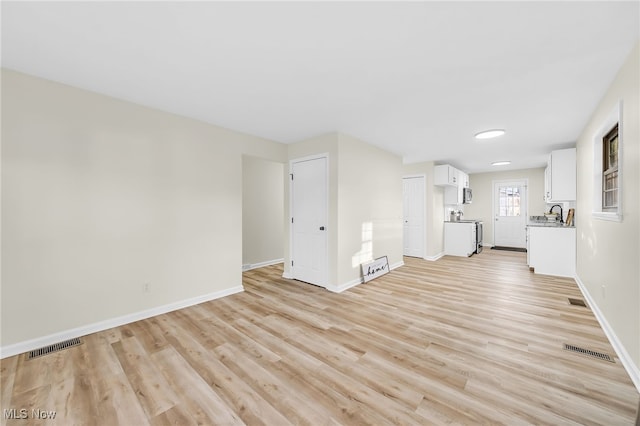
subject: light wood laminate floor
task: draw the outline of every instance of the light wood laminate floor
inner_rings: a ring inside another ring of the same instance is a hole
[[[569,305],[568,298],[582,298],[574,280],[535,275],[528,270],[524,253],[487,250],[470,258],[445,257],[435,262],[405,257],[406,265],[382,277],[337,295],[314,286],[282,278],[281,264],[244,273],[245,292],[84,337],[83,345],[27,361],[25,354],[2,360],[2,424],[89,425],[246,424],[250,425],[473,424],[634,425],[639,396],[590,309]],[[564,342],[614,356],[614,363],[563,350]],[[6,420],[6,409],[27,410],[28,420]],[[57,412],[54,420],[34,420],[31,409]]]

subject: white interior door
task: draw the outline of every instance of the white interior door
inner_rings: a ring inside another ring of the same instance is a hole
[[[292,179],[291,184],[291,236],[291,259],[292,263],[291,272],[293,278],[302,281],[321,286],[326,286],[328,273],[327,251],[328,243],[327,222],[328,208],[327,157],[292,161],[291,168]]]
[[[424,176],[403,178],[403,196],[404,234],[404,246],[403,255],[424,258],[425,226],[425,180]]]
[[[527,189],[527,185],[525,180],[517,180],[519,181],[501,182],[494,182],[494,245],[499,246],[519,248],[526,248],[526,243]]]

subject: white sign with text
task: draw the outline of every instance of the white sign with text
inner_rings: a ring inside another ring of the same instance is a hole
[[[387,256],[384,256],[367,263],[362,264],[362,272],[365,283],[385,274],[389,272],[389,268]]]

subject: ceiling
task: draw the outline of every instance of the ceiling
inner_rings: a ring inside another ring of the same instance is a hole
[[[544,166],[549,150],[573,146],[598,103],[639,38],[639,2],[518,2],[65,2],[2,2],[2,66],[12,69],[284,143],[293,143],[328,132],[343,132],[402,156],[405,163],[428,161],[451,164],[469,173]],[[497,139],[476,141],[473,134],[490,128],[504,128],[508,133]],[[489,164],[499,160],[510,160],[512,165],[496,168]]]

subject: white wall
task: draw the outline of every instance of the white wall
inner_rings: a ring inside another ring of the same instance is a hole
[[[423,163],[405,164],[403,167],[403,175],[424,175],[426,178],[425,182],[426,224],[425,230],[426,234],[425,259],[434,260],[442,256],[444,251],[444,191],[443,187],[434,185],[434,162],[425,162]]]
[[[528,209],[527,216],[544,214],[546,207],[544,200],[544,168],[536,168],[534,169],[525,169],[496,172],[478,173],[470,175],[470,187],[473,192],[473,203],[464,205],[464,217],[470,219],[478,219],[483,221],[483,243],[486,245],[494,245],[493,193],[493,181],[517,180],[524,179],[528,180],[528,197],[527,201],[528,205]]]
[[[243,225],[242,242],[242,263],[245,268],[252,268],[282,261],[284,254],[283,238],[284,228],[283,216],[285,216],[284,199],[285,168],[283,163],[261,159],[256,157],[245,155],[242,159],[243,172],[242,191],[242,221]]]
[[[338,248],[337,252],[338,284],[342,285],[361,279],[361,261],[367,261],[387,255],[390,266],[402,264],[403,237],[402,220],[402,159],[397,156],[345,134],[339,133],[338,179]]]
[[[195,298],[207,298],[241,289],[242,239],[242,153],[248,153],[282,161],[287,149],[272,142],[67,86],[9,71],[2,70],[2,348],[93,324],[104,324],[114,319]],[[144,283],[149,283],[150,293],[143,293]]]
[[[636,45],[589,121],[577,143],[577,211],[580,215],[577,221],[577,271],[578,279],[594,303],[614,341],[626,352],[634,369],[636,386],[640,389],[640,191],[640,110],[639,103],[640,83],[640,46]],[[612,222],[594,218],[590,214],[593,204],[594,137],[619,101],[622,101],[621,144],[622,194],[623,218],[622,222]]]
[[[328,287],[334,290],[341,290],[361,279],[360,266],[353,263],[354,259],[360,252],[363,246],[362,233],[362,224],[371,223],[373,227],[372,251],[371,258],[387,255],[391,266],[402,261],[402,229],[401,225],[402,203],[401,158],[342,133],[331,133],[306,140],[288,146],[290,160],[321,154],[328,154],[329,176],[329,221],[328,228],[329,261]],[[290,274],[290,253],[288,240],[289,222],[285,222],[285,275]],[[289,202],[289,189],[287,184],[285,199],[285,204]],[[375,194],[368,192],[368,188],[374,188],[379,192]]]

